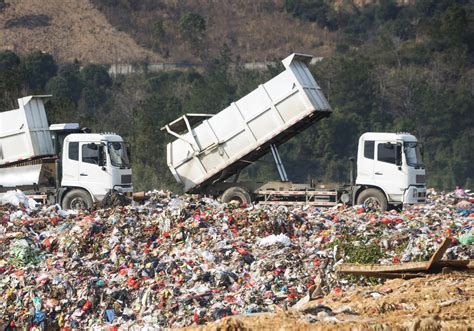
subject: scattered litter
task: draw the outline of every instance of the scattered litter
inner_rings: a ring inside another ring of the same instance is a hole
[[[180,327],[205,323],[230,316],[270,312],[295,306],[304,309],[304,303],[329,294],[343,298],[347,290],[365,282],[363,277],[341,278],[335,271],[346,263],[373,264],[392,270],[405,264],[428,263],[431,256],[437,255],[434,264],[451,268],[466,266],[473,257],[472,224],[474,217],[473,204],[458,204],[472,198],[467,191],[446,194],[430,191],[428,204],[408,207],[402,212],[393,211],[382,213],[369,211],[360,206],[335,208],[251,206],[240,208],[234,204],[222,204],[212,199],[195,196],[178,197],[166,191],[146,192],[147,199],[130,206],[113,203],[114,207],[87,212],[62,211],[58,206],[30,206],[18,191],[0,204],[0,325],[13,325],[18,328],[71,329],[157,328]],[[311,321],[324,320],[337,322],[329,305],[307,314]],[[434,254],[445,238],[450,238],[451,243],[442,253]],[[11,203],[16,196],[20,204]]]
[[[287,236],[283,234],[278,234],[280,235],[271,235],[260,240],[259,245],[262,246],[268,246],[273,245],[279,243],[285,246],[290,246],[291,244],[291,240]]]

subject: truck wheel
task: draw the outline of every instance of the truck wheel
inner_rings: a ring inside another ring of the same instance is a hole
[[[226,203],[230,202],[234,200],[238,201],[241,204],[250,204],[252,201],[250,194],[247,190],[241,187],[232,187],[224,191],[224,192],[221,197],[222,202]]]
[[[387,210],[388,203],[386,198],[384,194],[380,191],[376,189],[370,188],[361,192],[357,199],[357,204],[364,205],[370,209],[379,211],[383,212]]]
[[[63,209],[84,210],[87,209],[91,209],[93,202],[91,196],[86,191],[79,189],[74,189],[68,192],[67,192],[62,201],[61,205]]]

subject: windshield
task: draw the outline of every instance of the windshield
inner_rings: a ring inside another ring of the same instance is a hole
[[[404,145],[404,151],[406,158],[407,164],[411,166],[418,166],[422,165],[421,146],[416,142],[405,142]]]
[[[127,148],[123,142],[109,142],[108,145],[108,150],[110,157],[110,158],[112,165],[117,167],[124,168],[130,168],[130,164],[127,151]]]

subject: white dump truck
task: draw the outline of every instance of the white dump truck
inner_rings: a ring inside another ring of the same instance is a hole
[[[48,123],[43,100],[49,96],[29,96],[18,99],[19,109],[0,112],[0,192],[16,189],[20,189],[27,195],[37,200],[52,203],[60,203],[63,208],[72,209],[91,208],[94,202],[100,202],[111,189],[128,194],[133,191],[131,170],[127,146],[119,135],[108,133],[97,134],[80,128],[78,123],[54,124],[48,127]]]
[[[280,145],[314,123],[330,115],[331,108],[307,66],[313,57],[302,54],[293,54],[281,61],[286,70],[223,110],[216,114],[186,114],[161,128],[177,139],[167,145],[167,160],[168,166],[176,180],[183,185],[186,192],[208,194],[218,196],[225,202],[236,200],[244,203],[257,202],[261,204],[272,204],[333,206],[340,202],[348,204],[364,204],[384,211],[390,206],[425,202],[425,168],[422,163],[420,145],[414,136],[406,133],[366,133],[360,136],[357,159],[357,177],[354,181],[354,161],[351,168],[351,183],[330,188],[319,185],[293,183],[289,181],[277,148]],[[237,181],[241,170],[271,151],[273,155],[280,177],[279,181],[263,183]]]

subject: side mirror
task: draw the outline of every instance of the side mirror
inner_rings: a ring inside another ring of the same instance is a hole
[[[101,167],[105,167],[107,163],[106,158],[106,154],[104,145],[100,145],[98,148],[99,160],[99,164],[97,164]]]
[[[131,148],[130,144],[126,143],[128,144],[125,145],[126,147],[127,156],[129,161],[130,162],[132,161],[131,156],[132,152],[131,154]]]
[[[402,164],[402,147],[399,143],[398,145],[397,143],[396,148],[395,162],[397,166],[401,166]]]

